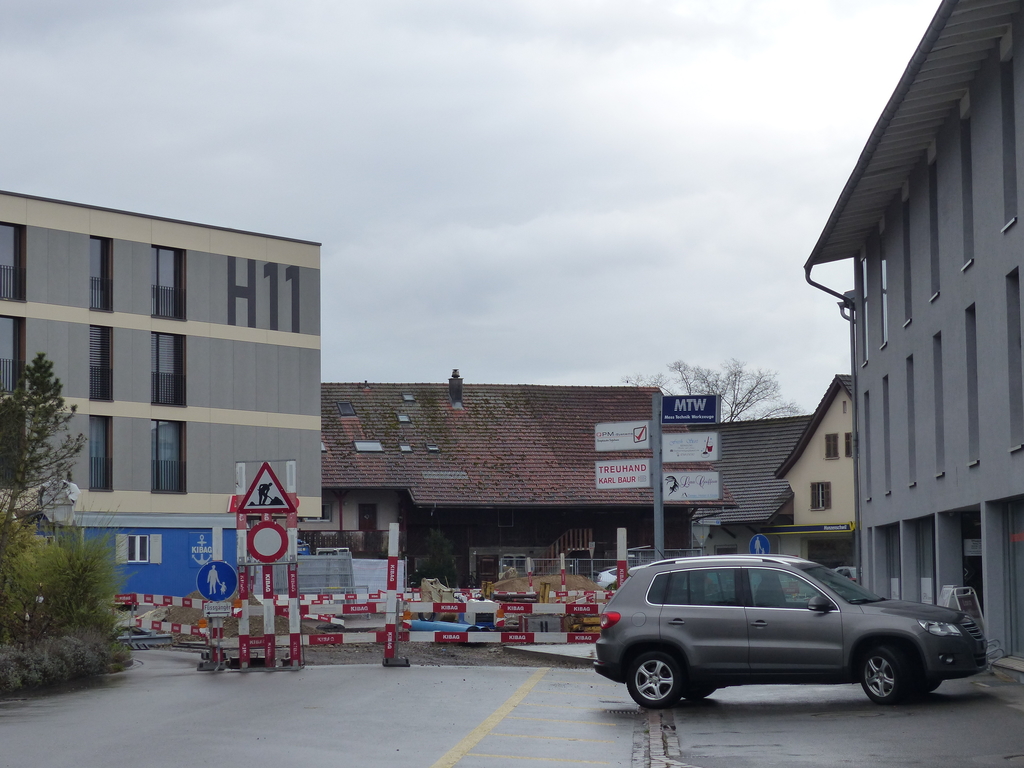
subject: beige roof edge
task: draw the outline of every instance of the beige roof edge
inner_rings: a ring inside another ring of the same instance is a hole
[[[979,3],[968,0],[942,0],[925,34],[914,53],[894,92],[882,112],[810,255],[803,267],[810,283],[809,272],[815,265],[852,258],[857,254],[854,250],[846,254],[828,253],[833,236],[845,217],[847,207],[856,195],[858,187],[876,152],[885,140],[888,129],[921,72],[924,65],[940,41],[951,17],[960,8],[964,11],[983,8],[991,14],[993,7],[1002,6],[1007,15],[1019,9],[1019,0],[985,0]],[[936,135],[942,127],[921,128],[919,138],[926,146]],[[875,219],[880,219],[891,198],[886,198],[884,203],[878,204]],[[941,47],[943,57],[948,56],[950,49],[958,47],[956,41]],[[1002,31],[987,42],[994,46],[1002,36]],[[893,187],[893,194],[899,192],[903,180]],[[854,215],[863,216],[865,210],[858,210]],[[961,30],[950,33],[955,36],[962,34]],[[906,140],[907,134],[903,132],[900,140]]]
[[[306,245],[321,247],[322,243],[318,242],[245,230],[165,217],[106,207],[68,201],[4,190],[0,190],[0,196],[6,196],[57,205],[63,205],[92,210],[182,225],[200,227],[200,228],[250,236],[290,242]]]

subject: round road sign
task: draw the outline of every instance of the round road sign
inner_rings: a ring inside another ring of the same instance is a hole
[[[262,563],[272,563],[281,559],[286,553],[288,546],[287,532],[278,524],[272,521],[261,521],[247,532],[247,547],[249,555]]]

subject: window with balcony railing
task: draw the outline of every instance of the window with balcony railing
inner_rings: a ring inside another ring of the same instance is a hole
[[[186,402],[186,380],[184,367],[185,347],[185,336],[153,332],[152,337],[152,365],[151,369],[152,385],[151,403],[156,404],[185,406]]]
[[[152,490],[159,492],[186,492],[186,463],[184,459],[184,423],[154,420],[151,424],[152,452]]]
[[[0,317],[0,390],[9,392],[15,390],[24,369],[24,363],[22,351],[21,334],[22,320],[18,318],[6,317]]]
[[[112,311],[112,245],[110,240],[106,238],[92,237],[90,241],[90,308],[96,310]]]
[[[90,326],[90,381],[89,396],[91,400],[112,400],[112,363],[111,346],[112,328],[103,326]]]
[[[24,229],[18,225],[0,224],[0,299],[15,300],[25,300],[24,237]]]
[[[103,416],[90,416],[89,433],[89,454],[90,464],[89,485],[90,489],[103,490],[112,490],[111,425],[111,418]]]
[[[185,319],[184,252],[180,250],[152,246],[152,312],[153,316],[181,319]]]

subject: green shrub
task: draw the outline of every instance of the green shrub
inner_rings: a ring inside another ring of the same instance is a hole
[[[112,665],[116,648],[101,634],[93,632],[44,640],[28,648],[18,648],[11,646],[0,646],[0,693],[60,683],[82,677],[105,673]]]

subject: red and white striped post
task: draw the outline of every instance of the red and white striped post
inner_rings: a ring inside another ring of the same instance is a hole
[[[526,562],[527,571],[528,575],[528,587],[531,592],[533,589],[533,569],[532,558],[527,557]]]
[[[565,554],[563,551],[560,555],[560,567],[561,585],[562,591],[566,591],[566,579],[565,558]]]
[[[626,528],[619,528],[617,531],[617,579],[618,585],[620,588],[628,577],[628,556],[626,532]]]
[[[287,568],[287,578],[289,617],[289,652],[290,666],[294,668],[304,666],[303,661],[301,634],[301,619],[299,601],[297,555],[297,513],[288,513],[287,520],[287,526],[289,557]]]
[[[410,667],[409,658],[399,658],[395,656],[398,637],[397,629],[398,623],[398,599],[397,595],[398,581],[399,523],[389,523],[389,530],[387,576],[386,610],[383,666]]]
[[[239,652],[239,668],[245,670],[250,666],[250,632],[249,617],[250,577],[251,572],[247,564],[247,517],[243,511],[237,511],[236,516],[236,546],[238,573],[238,593],[241,604],[241,612],[238,628]]]

